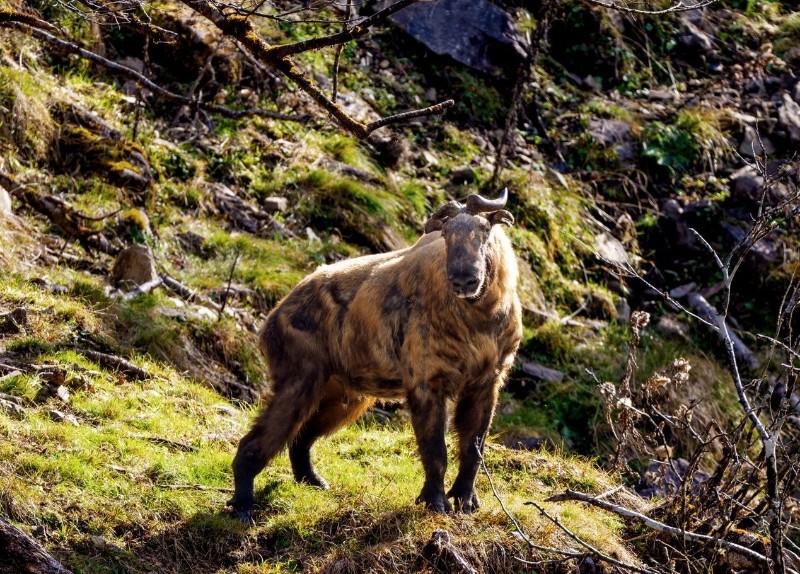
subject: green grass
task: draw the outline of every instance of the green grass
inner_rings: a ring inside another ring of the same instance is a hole
[[[79,427],[52,421],[45,412],[52,405],[28,403],[22,421],[0,416],[0,510],[16,522],[29,527],[42,524],[48,533],[48,548],[80,572],[107,572],[109,568],[179,570],[188,553],[201,571],[242,572],[292,571],[294,559],[316,569],[337,560],[349,560],[375,571],[391,571],[385,561],[391,557],[399,572],[410,571],[417,548],[437,528],[448,528],[456,544],[470,546],[492,562],[495,542],[504,544],[523,557],[528,554],[510,535],[507,519],[490,494],[485,476],[477,482],[484,503],[481,512],[473,517],[432,515],[412,503],[421,485],[421,471],[408,425],[385,427],[363,422],[322,441],[316,449],[319,469],[333,484],[330,491],[320,491],[294,484],[286,456],[279,457],[257,480],[257,527],[246,531],[223,511],[231,481],[229,466],[237,440],[247,428],[252,412],[226,406],[217,395],[165,369],[162,376],[145,383],[122,382],[106,372],[95,377],[90,387],[74,390],[68,410],[80,420]],[[568,487],[597,493],[613,485],[615,478],[600,473],[589,461],[561,455],[525,454],[490,445],[485,458],[502,497],[530,533],[538,533],[540,544],[563,545],[563,535],[547,526],[525,503],[529,498],[540,502],[549,494]],[[581,536],[609,551],[628,552],[616,538],[623,528],[622,521],[568,504],[547,506]],[[75,356],[47,355],[42,360],[68,367]],[[191,452],[152,440],[165,438],[194,448]],[[107,545],[87,544],[93,535],[102,537]],[[454,478],[455,466],[451,460],[448,482]]]

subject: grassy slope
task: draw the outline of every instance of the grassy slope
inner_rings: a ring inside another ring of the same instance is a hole
[[[476,565],[501,571],[524,571],[514,556],[531,557],[510,531],[508,520],[492,497],[485,476],[477,484],[485,505],[475,517],[435,516],[412,504],[421,482],[413,437],[408,424],[398,420],[387,425],[368,419],[318,444],[316,455],[333,488],[325,493],[294,484],[286,456],[281,457],[258,478],[258,526],[247,531],[223,511],[231,483],[230,460],[254,410],[234,405],[160,361],[134,356],[134,362],[155,376],[150,381],[133,382],[86,359],[80,352],[48,350],[65,332],[102,326],[107,307],[89,304],[81,296],[50,296],[14,272],[0,278],[0,311],[25,307],[31,323],[24,333],[0,339],[0,352],[26,353],[34,364],[61,367],[71,396],[68,401],[39,395],[44,384],[40,375],[28,374],[2,377],[0,391],[22,398],[24,413],[20,418],[0,411],[0,512],[28,529],[70,567],[79,572],[253,572],[316,571],[338,560],[342,572],[412,572],[422,546],[436,528],[448,528],[454,541]],[[564,455],[520,453],[490,444],[486,460],[501,496],[536,542],[561,548],[571,545],[560,532],[523,505],[526,500],[541,500],[568,487],[599,493],[616,484],[616,479],[599,471],[591,462]],[[620,537],[623,525],[616,518],[570,504],[547,505],[570,529],[612,554],[635,561]],[[53,409],[75,416],[77,424],[52,419]]]

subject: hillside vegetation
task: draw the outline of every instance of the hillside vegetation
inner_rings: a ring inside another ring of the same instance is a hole
[[[255,63],[180,2],[147,5],[153,24],[179,33],[170,47],[145,37],[135,26],[94,21],[72,3],[0,0],[0,404],[0,515],[20,527],[74,572],[460,572],[459,555],[480,572],[574,572],[582,559],[560,559],[552,550],[601,555],[635,567],[669,561],[655,551],[657,535],[593,505],[545,500],[570,488],[669,521],[676,516],[632,492],[652,458],[686,458],[708,475],[734,444],[758,460],[731,378],[724,348],[702,322],[680,314],[664,294],[680,286],[722,308],[726,295],[715,260],[688,229],[694,227],[723,258],[748,233],[752,220],[771,207],[764,234],[748,245],[730,300],[731,321],[751,354],[752,396],[765,405],[780,378],[776,348],[755,335],[795,321],[785,310],[797,270],[796,152],[800,143],[800,23],[792,3],[720,1],[698,12],[637,16],[571,0],[536,9],[498,1],[513,17],[518,30],[541,43],[534,66],[515,91],[516,73],[488,76],[432,53],[389,25],[344,46],[338,80],[342,109],[366,121],[453,97],[448,113],[382,128],[362,141],[345,132],[295,85]],[[257,408],[270,397],[268,375],[256,338],[267,312],[301,279],[320,264],[409,245],[420,236],[426,216],[447,200],[478,192],[491,196],[507,185],[516,225],[507,231],[519,256],[525,334],[517,364],[501,396],[478,485],[482,509],[475,516],[435,516],[413,503],[423,478],[411,429],[401,405],[384,405],[315,447],[314,457],[333,488],[324,492],[295,484],[285,455],[270,465],[257,479],[256,526],[248,530],[227,514],[232,457]],[[177,104],[104,67],[2,23],[20,10],[44,19],[84,47],[144,73],[162,85],[238,111],[255,107],[271,113],[237,118]],[[641,391],[665,413],[684,413],[697,429],[737,428],[737,440],[713,442],[694,459],[697,437],[685,426],[625,425],[624,390]],[[147,245],[164,283],[141,290],[115,282],[117,254],[131,245]],[[259,19],[259,33],[274,43],[298,41],[331,31],[324,21],[342,14],[328,5],[311,21]],[[300,54],[298,67],[329,90],[335,52],[329,49]],[[742,522],[719,531],[762,551],[767,526]],[[764,571],[703,548],[704,566],[719,572]],[[510,110],[518,109],[501,160],[497,154]],[[650,312],[650,327],[630,327],[631,309]],[[709,533],[719,525],[705,515],[688,526]],[[710,571],[691,564],[683,545],[678,572]],[[437,529],[448,530],[450,545],[431,539]],[[604,558],[604,571],[623,571]],[[595,548],[587,551],[568,531]]]

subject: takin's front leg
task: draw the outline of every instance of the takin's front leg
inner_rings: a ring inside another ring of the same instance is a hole
[[[468,515],[479,508],[479,500],[474,488],[477,472],[479,468],[484,439],[492,419],[497,400],[499,385],[493,381],[484,385],[465,389],[457,403],[453,421],[459,440],[459,471],[452,487],[446,495],[453,498],[456,511],[461,511]]]
[[[425,475],[425,481],[421,492],[416,501],[418,503],[424,503],[427,508],[439,513],[450,512],[452,508],[444,493],[444,477],[447,465],[447,454],[445,441],[446,419],[445,397],[433,392],[428,383],[420,383],[408,393],[407,399],[413,426]]]

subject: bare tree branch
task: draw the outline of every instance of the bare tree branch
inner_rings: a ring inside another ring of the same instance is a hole
[[[659,15],[696,10],[709,6],[717,2],[717,0],[706,0],[695,3],[679,0],[673,4],[666,8],[653,10],[634,8],[623,4],[619,4],[602,0],[586,0],[591,4],[621,12],[643,15]]]

